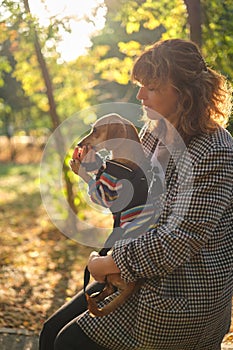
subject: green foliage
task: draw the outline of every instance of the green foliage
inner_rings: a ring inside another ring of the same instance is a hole
[[[166,33],[171,37],[177,36],[178,37],[183,37],[188,35],[187,24],[187,15],[185,6],[183,0],[169,0],[157,1],[148,0],[144,1],[128,1],[126,2],[122,1],[122,13],[121,18],[119,12],[117,16],[119,20],[121,20],[126,29],[127,34],[131,34],[134,32],[139,32],[143,28],[150,30],[150,31],[160,27],[162,25],[164,28]],[[151,42],[156,41],[152,39]]]
[[[130,73],[134,59],[145,47],[160,39],[166,39],[176,37],[185,38],[189,38],[189,29],[187,10],[183,0],[166,0],[160,1],[144,0],[138,1],[130,0],[126,2],[122,0],[114,1],[105,1],[108,10],[106,20],[106,25],[100,34],[93,38],[93,48],[90,52],[91,55],[99,45],[108,45],[108,50],[102,55],[102,59],[96,68],[97,77],[103,87],[100,90],[106,99],[113,100],[126,100],[131,102],[135,102],[135,97],[132,87],[129,83]],[[203,44],[202,51],[209,65],[228,76],[229,80],[232,80],[233,74],[233,46],[232,42],[233,22],[233,2],[229,0],[224,1],[216,0],[201,0],[201,7],[203,22],[202,28],[203,32]],[[230,121],[229,130],[232,131],[232,121]]]
[[[61,116],[61,121],[65,119],[81,109],[88,107],[94,98],[94,90],[91,88],[97,83],[93,77],[92,68],[95,58],[86,59],[80,58],[75,62],[61,64],[60,54],[57,53],[56,48],[60,38],[60,29],[70,30],[69,25],[69,17],[60,18],[50,17],[50,24],[46,27],[40,26],[37,18],[26,13],[21,1],[10,1],[4,0],[2,4],[3,11],[1,15],[0,48],[1,55],[0,66],[0,75],[1,111],[4,118],[7,122],[13,122],[15,126],[15,130],[39,128],[44,127],[48,128],[52,126],[50,120],[48,99],[45,85],[38,62],[34,47],[35,41],[35,29],[38,36],[49,73],[52,81],[57,111]],[[11,103],[8,101],[11,95]]]
[[[95,97],[95,93],[94,88],[98,83],[94,75],[93,68],[96,64],[96,61],[100,58],[97,56],[91,57],[83,56],[79,56],[76,61],[69,62],[57,65],[53,65],[50,70],[52,73],[53,79],[54,93],[57,105],[57,109],[62,121],[69,117],[81,110],[89,107],[92,103],[95,104],[96,102]]]
[[[232,42],[233,22],[233,2],[230,0],[220,1],[222,0],[209,1],[211,0],[202,0],[202,5],[204,21],[203,30],[203,52],[210,65],[216,68],[226,75],[232,80],[233,78],[233,46]]]
[[[0,87],[4,85],[4,74],[8,73],[8,75],[11,71],[11,67],[7,59],[3,56],[1,56],[0,59],[0,74],[1,72],[0,79]]]
[[[99,83],[97,87],[98,99],[108,101],[121,101],[136,102],[135,95],[135,91],[132,87],[130,80],[131,71],[134,60],[144,48],[163,37],[169,36],[177,36],[184,37],[188,35],[186,9],[182,0],[173,0],[175,1],[163,0],[162,7],[160,2],[147,0],[127,1],[119,0],[121,1],[105,1],[107,7],[106,24],[103,30],[92,38],[93,46],[89,54],[94,55],[96,50],[100,45],[108,48],[102,55],[100,60],[95,69],[96,76]]]
[[[79,57],[74,62],[62,62],[56,48],[60,38],[60,28],[70,31],[69,24],[70,18],[62,18],[51,17],[49,25],[45,27],[40,26],[36,17],[29,16],[25,12],[22,1],[15,1],[3,0],[1,4],[3,11],[1,15],[0,48],[0,109],[4,120],[13,120],[16,125],[16,129],[25,128],[32,128],[51,127],[48,101],[44,84],[35,54],[33,28],[36,28],[53,84],[55,100],[58,113],[62,120],[93,104],[112,101],[121,101],[136,102],[135,92],[130,82],[130,75],[133,61],[144,48],[161,38],[165,39],[173,37],[189,38],[189,29],[187,11],[184,0],[164,0],[160,1],[146,0],[106,0],[105,5],[107,9],[105,27],[92,38],[93,45],[87,55]],[[202,28],[203,34],[203,44],[202,51],[209,65],[227,75],[231,81],[233,74],[233,45],[231,40],[233,29],[233,4],[231,0],[201,0],[201,6],[203,22]]]
[[[233,2],[230,0],[223,0],[225,1],[217,0],[213,1],[209,0],[201,0],[202,7],[204,23],[202,31],[203,31],[203,46],[202,50],[205,57],[209,65],[223,74],[228,77],[230,83],[233,83],[233,45],[232,41],[233,23]],[[231,116],[230,122],[228,128],[229,131],[233,134],[233,116]]]

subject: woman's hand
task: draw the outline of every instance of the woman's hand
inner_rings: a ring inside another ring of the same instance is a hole
[[[96,153],[94,149],[89,145],[82,147],[82,151],[80,155],[80,160],[86,163],[94,163],[95,161]]]
[[[92,178],[87,172],[83,166],[82,167],[82,162],[83,160],[88,163],[88,162],[92,162],[95,157],[95,151],[90,148],[92,147],[88,146],[84,146],[83,148],[77,146],[73,154],[73,159],[71,159],[69,165],[71,166],[70,167],[75,174],[80,176],[85,182],[89,182]]]
[[[88,183],[92,178],[86,171],[84,167],[81,164],[80,160],[78,159],[71,159],[69,163],[70,167],[75,174],[80,176],[84,181]]]
[[[79,159],[75,158],[77,159],[71,159],[69,163],[70,167],[75,174],[78,175],[79,175],[80,165],[81,167],[81,161],[80,163]]]
[[[106,276],[113,273],[120,273],[120,271],[111,256],[111,255],[104,256],[100,256],[97,251],[93,251],[90,255],[88,261],[88,269],[93,278],[98,282],[101,283],[105,282]]]
[[[101,258],[97,251],[92,251],[89,257],[87,267],[88,265],[88,269],[93,278],[100,283],[106,282],[105,281],[105,279],[106,277],[100,267],[101,263]]]

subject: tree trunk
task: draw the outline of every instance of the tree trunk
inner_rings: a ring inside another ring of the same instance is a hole
[[[201,7],[200,0],[184,0],[184,2],[187,8],[188,16],[188,20],[190,27],[190,39],[196,43],[201,49],[202,46],[202,30],[201,26],[202,22],[201,17]]]
[[[44,81],[45,82],[47,98],[48,98],[51,120],[52,120],[53,130],[56,130],[55,137],[56,146],[58,152],[61,157],[61,161],[63,162],[62,154],[64,154],[64,141],[61,133],[59,128],[60,122],[59,117],[57,113],[54,97],[52,84],[48,70],[43,54],[42,54],[38,36],[35,28],[31,25],[31,30],[33,30],[34,42],[35,49],[37,57],[41,70]],[[74,202],[73,187],[67,175],[69,169],[64,163],[63,167],[65,183],[66,183],[67,197],[68,202],[72,210],[77,214],[77,209],[75,206]],[[26,13],[31,14],[29,5],[28,0],[23,0]]]

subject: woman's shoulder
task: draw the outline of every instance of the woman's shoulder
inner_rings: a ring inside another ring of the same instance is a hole
[[[221,127],[219,127],[216,131],[212,132],[212,133],[199,135],[193,138],[188,147],[189,151],[189,152],[193,153],[198,152],[200,156],[201,152],[206,153],[210,151],[227,148],[233,151],[233,138],[229,132],[225,129]]]
[[[229,147],[233,149],[233,138],[229,131],[221,127],[219,127],[212,135],[212,142],[218,147]]]
[[[226,129],[219,127],[214,133],[204,134],[194,137],[188,146],[185,153],[188,157],[192,164],[198,163],[202,159],[208,157],[212,154],[216,154],[216,157],[224,157],[224,154],[228,159],[229,155],[233,155],[233,139],[230,133]]]

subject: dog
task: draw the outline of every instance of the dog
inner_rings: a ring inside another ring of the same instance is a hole
[[[76,150],[76,154],[81,151],[84,146],[89,146],[96,151],[99,151],[105,149],[112,152],[112,160],[118,161],[121,165],[129,167],[135,170],[139,164],[142,164],[147,161],[138,134],[136,127],[130,122],[117,114],[110,114],[102,117],[95,122],[90,133],[79,142]],[[139,290],[143,282],[142,280],[127,283],[121,279],[120,274],[111,274],[106,277],[106,284],[104,290],[98,294],[94,294],[90,296],[86,293],[86,298],[88,305],[88,309],[91,316],[96,317],[94,316],[102,317],[112,312],[121,305],[134,293]],[[121,293],[113,300],[102,308],[98,308],[97,303],[103,300],[114,292],[116,287]],[[145,192],[143,202],[145,203],[148,193]],[[148,186],[146,186],[144,192],[148,190]],[[137,187],[134,192],[139,191]]]
[[[124,118],[117,114],[110,114],[102,117],[95,122],[90,133],[85,137],[78,143],[78,147],[81,148],[84,146],[91,146],[95,151],[99,151],[105,149],[112,152],[112,159],[118,160],[123,164],[130,166],[134,169],[139,164],[145,160],[145,156],[138,134],[136,127],[128,120]]]

